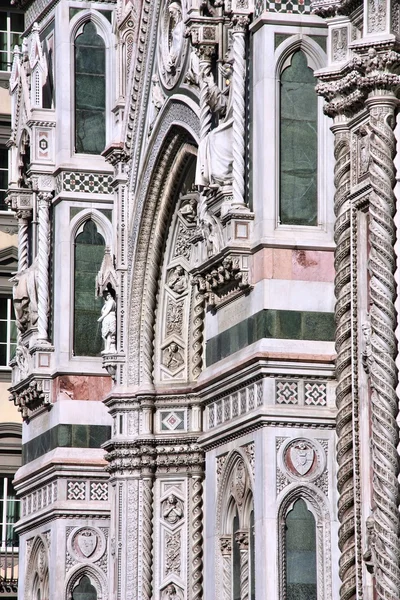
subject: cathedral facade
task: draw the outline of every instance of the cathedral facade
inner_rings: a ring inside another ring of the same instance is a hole
[[[9,86],[12,105],[8,204],[18,218],[18,270],[12,278],[17,337],[9,396],[22,416],[22,463],[13,482],[20,500],[18,600],[356,600],[400,599],[400,570],[397,396],[397,319],[395,173],[396,120],[400,82],[400,6],[396,0],[18,0],[14,5],[25,14],[25,33],[15,48]]]

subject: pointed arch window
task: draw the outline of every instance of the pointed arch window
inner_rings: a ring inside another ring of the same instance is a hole
[[[75,38],[75,149],[77,153],[99,154],[104,150],[106,129],[105,128],[106,86],[105,70],[106,66],[105,45],[104,41],[97,31],[93,22],[89,21],[84,25],[82,32]]]
[[[75,356],[99,356],[102,348],[101,325],[98,321],[103,303],[101,298],[95,297],[95,281],[104,256],[105,246],[105,241],[103,237],[97,230],[96,224],[89,218],[79,230],[75,240],[74,259],[74,340],[73,344]]]
[[[307,65],[307,58],[302,50],[298,50],[291,56],[290,63],[281,73],[280,86],[280,224],[288,225],[316,226],[318,222],[318,174],[317,170],[318,156],[318,103],[315,88],[315,80],[312,69]]]
[[[81,579],[78,585],[74,588],[72,596],[72,600],[97,600],[97,595],[96,588],[92,584],[88,576],[84,575]]]
[[[313,515],[308,509],[307,505],[303,499],[299,499],[294,504],[292,510],[287,514],[285,527],[286,533],[285,547],[286,553],[286,598],[289,600],[317,600],[317,569],[316,546],[316,523]]]

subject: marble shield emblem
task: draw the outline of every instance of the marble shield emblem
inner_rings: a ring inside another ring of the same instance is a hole
[[[292,446],[289,451],[290,453],[290,457],[293,467],[297,471],[299,475],[306,475],[310,470],[313,464],[315,452],[314,449],[305,443],[302,442]]]
[[[95,533],[90,531],[86,531],[81,533],[77,537],[77,544],[80,550],[85,557],[88,558],[93,554],[96,548],[98,539]]]

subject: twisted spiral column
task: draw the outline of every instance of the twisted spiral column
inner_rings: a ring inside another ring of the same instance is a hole
[[[193,332],[192,336],[193,340],[192,345],[193,354],[192,359],[192,374],[194,381],[198,378],[202,370],[203,360],[203,334],[204,324],[205,308],[204,283],[199,277],[193,283],[196,287],[194,293],[194,304],[193,313],[194,317],[193,324]]]
[[[350,186],[350,155],[349,134],[345,126],[334,126],[335,140],[335,166],[334,181],[336,190],[334,200],[334,210],[336,215],[334,238],[336,243],[335,258],[335,288],[336,304],[335,308],[336,328],[336,349],[337,353],[336,372],[338,383],[336,392],[337,414],[337,436],[338,485],[339,497],[338,503],[339,529],[339,546],[341,553],[339,561],[339,573],[342,583],[340,594],[341,600],[354,600],[356,596],[356,563],[354,497],[352,389],[351,384],[351,283],[350,252],[350,203],[348,198]]]
[[[370,178],[372,190],[370,197],[370,253],[369,258],[371,306],[370,310],[372,362],[370,368],[372,428],[371,445],[372,449],[373,479],[372,483],[374,530],[376,595],[378,599],[395,600],[400,599],[400,560],[399,537],[400,530],[399,507],[399,457],[397,451],[399,438],[396,420],[398,413],[398,402],[396,391],[398,376],[395,360],[397,353],[397,344],[395,333],[397,320],[394,305],[396,290],[394,275],[396,260],[394,251],[395,229],[393,219],[395,212],[395,198],[393,190],[395,183],[395,171],[393,162],[396,144],[394,133],[396,98],[392,95],[371,98],[366,102],[370,115]]]
[[[50,232],[49,205],[53,194],[43,192],[39,192],[38,197],[38,218],[39,222],[38,231],[38,340],[44,342],[48,342],[48,326],[49,304],[49,265],[50,243]]]
[[[150,477],[144,477],[142,481],[142,594],[141,598],[144,600],[152,600],[152,563],[153,557],[152,553],[153,547],[152,541],[153,525],[153,479]]]
[[[214,51],[214,46],[208,45],[200,45],[198,49],[199,61],[199,79],[200,95],[199,99],[200,117],[200,142],[204,140],[211,128],[212,114],[208,102],[208,91],[207,78],[211,72],[211,62]]]
[[[240,580],[241,600],[249,600],[249,535],[248,531],[241,530],[236,532],[235,537],[237,542],[239,546],[240,556]]]
[[[26,269],[29,265],[29,261],[28,257],[29,253],[29,248],[28,229],[29,221],[32,216],[32,211],[29,210],[25,211],[24,210],[17,213],[18,221],[18,271],[20,272]]]
[[[191,521],[192,543],[192,600],[203,600],[203,558],[203,537],[202,533],[203,527],[202,523],[203,517],[202,505],[203,503],[202,492],[202,477],[199,475],[193,475],[191,485],[191,502],[192,508],[191,513],[192,523]]]
[[[232,32],[233,40],[233,57],[234,61],[232,78],[233,116],[233,203],[236,205],[243,205],[245,196],[245,92],[246,70],[246,56],[245,35],[249,20],[247,16],[236,16],[233,20],[233,28]]]
[[[220,544],[222,559],[222,600],[231,600],[232,596],[232,540],[231,536],[225,536],[220,538]]]

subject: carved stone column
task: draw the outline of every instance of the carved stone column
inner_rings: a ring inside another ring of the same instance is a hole
[[[220,546],[222,557],[222,590],[223,596],[222,600],[231,600],[232,596],[232,536],[224,536],[220,538]]]
[[[200,44],[198,48],[199,62],[199,78],[200,96],[199,100],[200,110],[200,142],[205,139],[211,128],[211,124],[212,116],[207,96],[208,88],[206,78],[211,74],[211,63],[215,50],[213,45]]]
[[[191,479],[191,529],[192,551],[192,600],[202,600],[203,598],[203,546],[203,533],[202,535],[203,526],[202,522],[203,518],[202,503],[203,505],[203,496],[202,475],[193,475]]]
[[[52,198],[52,194],[47,192],[38,192],[38,218],[39,222],[38,235],[38,341],[48,343],[48,337],[49,296],[49,266],[50,244],[50,230],[49,207]]]
[[[142,586],[141,584],[142,593],[141,598],[144,600],[152,600],[153,596],[152,592],[153,590],[153,570],[152,568],[153,558],[152,554],[153,546],[152,536],[153,532],[153,476],[149,474],[143,476],[141,485],[142,497],[142,508],[141,531],[142,542],[141,546],[142,552]]]
[[[399,473],[399,459],[397,448],[399,441],[398,427],[396,421],[398,413],[398,401],[396,390],[398,376],[395,360],[397,353],[397,343],[395,332],[397,321],[394,305],[396,294],[396,285],[394,277],[396,262],[394,247],[396,236],[393,219],[396,208],[393,189],[396,182],[393,160],[395,155],[396,142],[393,130],[395,123],[395,113],[398,102],[393,93],[374,92],[366,102],[370,117],[370,179],[372,190],[369,209],[370,221],[370,248],[369,261],[371,306],[370,311],[372,361],[370,365],[372,432],[372,464],[374,476],[372,481],[375,557],[376,563],[374,571],[377,595],[382,600],[387,598],[396,599],[400,598],[399,495],[398,477]]]
[[[21,210],[17,213],[18,223],[18,272],[25,270],[29,265],[29,247],[28,230],[29,222],[32,217],[32,210]]]
[[[239,16],[234,16],[232,33],[233,39],[233,53],[234,63],[232,80],[233,92],[233,205],[239,206],[244,205],[245,191],[245,141],[246,137],[245,122],[245,94],[246,72],[246,54],[245,36],[249,20],[247,16],[241,15]]]
[[[351,209],[349,197],[350,187],[350,143],[349,132],[344,119],[338,115],[333,129],[335,136],[335,145],[334,149],[335,163],[334,180],[335,184],[334,211],[336,216],[334,237],[336,245],[335,255],[336,337],[336,349],[337,353],[336,374],[338,381],[336,400],[338,410],[337,419],[337,431],[338,489],[339,493],[338,514],[340,523],[339,534],[339,544],[341,555],[339,561],[339,571],[342,582],[341,598],[353,598],[356,592],[355,500],[354,485],[353,454],[354,451],[352,431],[353,427],[352,382],[351,338],[352,334],[351,323],[351,268],[350,217]]]
[[[238,530],[235,535],[236,542],[238,543],[240,552],[240,578],[241,600],[249,600],[249,534],[247,530]]]

